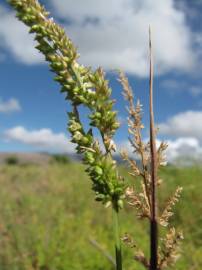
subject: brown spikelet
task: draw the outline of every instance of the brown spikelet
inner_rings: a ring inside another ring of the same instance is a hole
[[[128,80],[123,72],[119,72],[119,81],[121,82],[123,89],[123,94],[129,105],[127,109],[129,114],[128,123],[128,129],[130,136],[129,140],[134,153],[140,158],[142,166],[138,166],[135,160],[129,158],[125,151],[122,152],[122,158],[127,161],[131,170],[131,175],[136,176],[141,176],[144,186],[145,201],[149,203],[149,210],[150,208],[150,175],[149,171],[150,163],[149,165],[150,160],[149,155],[149,144],[143,141],[141,132],[144,127],[142,120],[142,106],[139,100],[137,102],[135,106],[134,101],[134,97],[132,89],[129,84]]]
[[[160,250],[158,266],[158,269],[161,270],[168,267],[168,266],[172,266],[177,260],[180,256],[180,244],[183,239],[183,235],[182,232],[176,232],[175,228],[171,228],[164,239],[162,239],[163,243],[163,245],[161,249]]]
[[[167,143],[163,142],[161,142],[159,148],[158,146],[157,155],[157,165],[158,167],[163,166],[165,166],[167,164],[165,154],[165,150],[166,150],[168,146]]]
[[[183,190],[182,187],[177,187],[177,188],[173,196],[169,199],[163,212],[159,219],[159,223],[163,226],[168,226],[169,222],[168,224],[169,219],[173,214],[172,209],[178,201],[179,201],[182,190]]]
[[[129,157],[128,152],[126,150],[122,150],[121,153],[120,153],[123,160],[128,162],[129,166],[131,170],[130,174],[133,176],[139,176],[141,174],[140,170],[137,165],[137,162]]]
[[[129,204],[135,207],[137,211],[137,216],[140,218],[146,218],[144,217],[150,218],[150,210],[148,201],[146,201],[147,195],[146,197],[144,186],[144,184],[142,184],[142,193],[139,193],[134,190],[134,188],[129,188],[129,186],[126,190],[126,196],[128,200]]]
[[[134,251],[134,259],[139,262],[147,269],[149,269],[149,263],[145,256],[143,251],[139,249]],[[137,247],[137,246],[134,240],[129,234],[125,234],[123,238],[122,237],[122,241],[126,244],[131,248],[136,249]]]
[[[140,262],[146,269],[149,269],[150,265],[148,260],[146,258],[144,254],[141,250],[138,250],[135,255],[134,257],[136,261]]]

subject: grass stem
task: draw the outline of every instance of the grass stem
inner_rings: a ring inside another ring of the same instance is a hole
[[[116,265],[116,270],[122,270],[122,259],[121,242],[120,238],[119,223],[119,212],[118,208],[114,206],[112,209],[113,213],[114,230],[115,244],[115,249]]]
[[[158,266],[158,233],[157,212],[157,189],[156,191],[157,183],[157,158],[155,128],[154,122],[153,101],[153,64],[151,34],[151,30],[149,27],[149,38],[150,60],[150,138],[151,160],[151,212],[150,233],[150,270],[157,270]]]

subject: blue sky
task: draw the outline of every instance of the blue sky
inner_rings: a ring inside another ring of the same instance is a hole
[[[155,102],[155,117],[160,130],[158,138],[168,141],[170,147],[167,153],[169,159],[171,160],[184,155],[199,158],[202,153],[202,61],[202,25],[200,17],[202,10],[202,1],[198,0],[189,1],[181,0],[139,0],[135,1],[129,0],[85,0],[85,6],[82,0],[45,0],[41,2],[51,11],[51,15],[62,25],[81,53],[80,62],[95,68],[100,65],[105,69],[113,91],[113,96],[117,101],[116,105],[122,125],[116,136],[116,141],[119,145],[128,148],[127,137],[126,112],[120,85],[117,81],[117,76],[113,70],[120,68],[125,71],[134,90],[135,97],[140,99],[144,107],[144,122],[145,126],[144,137],[147,138],[148,122],[148,27],[151,23],[153,39],[155,66],[154,98]],[[69,141],[66,129],[68,105],[59,91],[59,85],[52,81],[53,75],[49,71],[48,65],[34,48],[34,42],[32,36],[28,35],[26,27],[15,19],[15,15],[4,0],[0,0],[0,132],[0,151],[34,151],[73,152],[73,147]]]

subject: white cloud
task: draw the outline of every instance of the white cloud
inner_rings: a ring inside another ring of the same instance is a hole
[[[185,138],[181,137],[176,139],[170,140],[165,141],[168,145],[168,147],[165,152],[166,161],[167,161],[174,164],[181,162],[182,165],[186,165],[193,164],[193,162],[201,162],[202,160],[202,146],[199,141],[199,140],[193,137],[189,137]],[[127,141],[119,143],[120,148],[118,149],[121,150],[126,149],[131,157],[135,158],[136,159],[140,159],[137,155],[133,153],[132,148],[129,142]],[[157,147],[159,147],[161,141],[157,138]]]
[[[0,99],[0,113],[9,113],[14,112],[21,111],[21,107],[19,101],[17,99],[13,98],[9,99],[8,101],[4,101]]]
[[[20,62],[27,64],[34,64],[38,63],[43,62],[43,60],[42,56],[38,53],[36,49],[34,48],[36,44],[33,39],[33,36],[29,35],[28,34],[28,28],[22,23],[15,18],[15,13],[9,11],[1,6],[0,7],[0,46],[2,46],[9,50],[16,59]]]
[[[164,123],[159,124],[160,134],[164,134],[173,136],[178,137],[192,137],[196,138],[201,141],[202,139],[202,111],[188,111],[177,114],[169,119]]]
[[[65,152],[70,153],[74,152],[74,146],[67,138],[64,133],[55,133],[50,129],[45,129],[47,128],[36,130],[34,130],[30,131],[21,126],[17,126],[17,127],[12,128],[5,131],[5,136],[6,140],[10,141],[14,141],[18,142],[37,147],[37,149],[51,151]]]
[[[122,68],[126,71],[141,76],[147,76],[148,72],[148,25],[152,24],[155,53],[155,60],[158,73],[163,73],[173,69],[177,69],[186,71],[193,67],[195,56],[192,50],[192,35],[187,25],[184,13],[176,8],[173,0],[139,0],[135,1],[129,0],[114,0],[110,1],[104,0],[93,1],[87,0],[84,5],[82,0],[60,0],[51,0],[59,16],[73,20],[68,27],[68,32],[78,46],[81,52],[81,60],[86,63],[94,66],[101,65],[108,69],[118,68]]]
[[[185,138],[181,137],[183,138],[178,138],[175,140],[169,140],[167,141],[168,145],[168,147],[166,151],[166,154],[168,161],[172,162],[178,159],[183,158],[195,160],[202,160],[202,147],[197,139],[192,137],[188,138]]]
[[[187,25],[184,12],[176,8],[174,4],[174,0],[139,0],[135,1],[131,0],[100,0],[94,1],[90,0],[86,0],[84,5],[83,0],[50,0],[58,16],[71,21],[70,25],[66,25],[67,31],[81,52],[81,61],[89,65],[96,66],[100,65],[107,69],[121,68],[130,73],[140,76],[148,76],[148,25],[152,24],[155,53],[156,70],[160,73],[164,73],[171,70],[175,70],[188,71],[193,67],[196,56],[192,49],[192,34]],[[42,61],[39,55],[34,48],[34,42],[30,35],[28,35],[26,27],[15,19],[13,14],[2,8],[0,10],[0,36],[3,40],[5,44],[16,57],[19,60],[25,63],[37,63]]]
[[[187,111],[178,114],[172,117],[165,122],[159,125],[159,133],[166,135],[170,137],[175,137],[175,139],[171,139],[167,140],[169,146],[166,152],[169,161],[175,161],[176,159],[185,158],[183,162],[193,160],[198,162],[202,160],[202,124],[201,126],[202,120],[202,111]]]

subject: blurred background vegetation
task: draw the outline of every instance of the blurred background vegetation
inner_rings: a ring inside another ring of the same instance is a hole
[[[87,177],[81,164],[62,157],[55,156],[44,164],[20,163],[16,157],[7,159],[5,164],[1,164],[0,171],[0,270],[95,270],[113,269],[113,265],[93,243],[97,243],[106,253],[113,255],[113,232],[111,222],[111,208],[104,209],[100,204],[95,202],[91,190],[90,182]],[[182,248],[182,255],[174,269],[181,270],[187,269],[196,270],[202,269],[202,203],[201,199],[202,181],[202,168],[196,167],[177,168],[171,165],[161,171],[163,181],[159,195],[161,202],[173,194],[176,186],[183,186],[182,198],[175,208],[175,215],[172,221],[178,228],[183,230],[185,237]],[[121,215],[122,236],[127,232],[133,236],[136,243],[148,253],[148,245],[149,229],[148,224],[137,220],[134,210],[126,205]],[[133,259],[133,250],[123,244],[124,270],[143,269]],[[120,169],[126,178],[130,180],[124,167],[120,165]]]

